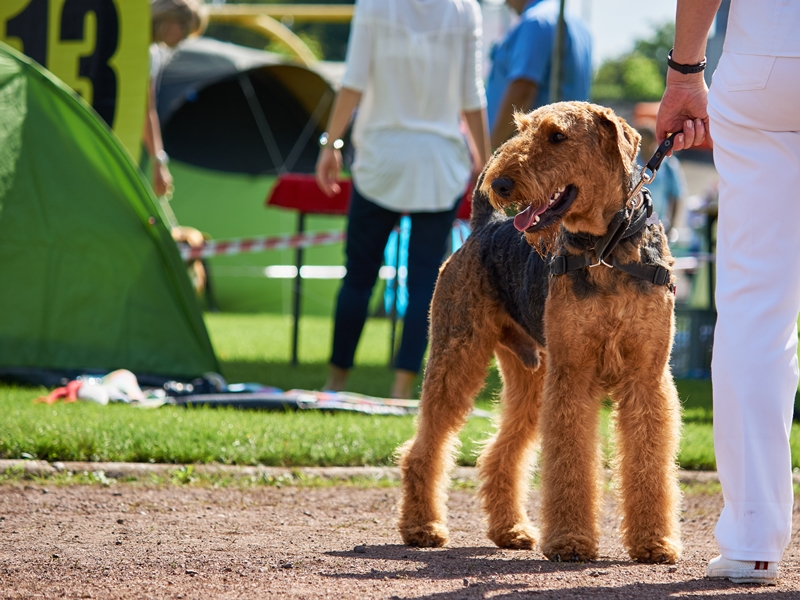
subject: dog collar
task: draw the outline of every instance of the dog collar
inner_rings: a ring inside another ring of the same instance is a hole
[[[627,239],[643,230],[653,210],[652,199],[649,189],[642,187],[640,193],[642,198],[638,203],[638,208],[631,212],[627,205],[615,214],[605,235],[601,237],[569,234],[574,237],[582,238],[583,243],[592,247],[579,255],[556,255],[549,264],[550,275],[554,276],[586,268],[591,268],[601,265],[617,269],[631,275],[657,285],[667,285],[672,289],[670,270],[661,265],[650,265],[639,263],[622,263],[611,254],[621,240]]]
[[[660,264],[622,263],[611,255],[620,241],[634,235],[643,229],[653,210],[652,199],[649,189],[644,186],[655,180],[658,169],[672,147],[674,138],[679,132],[674,132],[661,143],[652,157],[639,173],[639,181],[634,185],[622,208],[614,215],[604,236],[600,237],[570,234],[576,237],[583,238],[586,244],[593,246],[582,254],[576,255],[556,255],[549,264],[550,276],[560,275],[585,268],[591,268],[602,265],[619,270],[657,285],[667,285],[674,293],[670,270]]]

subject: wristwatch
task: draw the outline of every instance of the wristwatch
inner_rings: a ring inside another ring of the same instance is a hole
[[[169,162],[169,155],[163,150],[159,150],[153,157],[154,161],[162,166],[166,166]]]
[[[338,138],[331,141],[328,132],[323,132],[319,139],[319,146],[322,148],[326,147],[330,145],[334,149],[339,150],[345,145],[342,139]]]
[[[668,54],[667,58],[668,66],[673,69],[683,74],[701,73],[705,68],[707,62],[705,56],[700,63],[692,65],[688,65],[675,62],[672,58],[672,48]]]

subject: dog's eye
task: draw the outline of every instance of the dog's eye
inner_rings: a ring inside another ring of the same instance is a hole
[[[551,134],[549,139],[551,143],[559,143],[564,141],[568,138],[567,137],[566,135],[560,132],[555,132]]]

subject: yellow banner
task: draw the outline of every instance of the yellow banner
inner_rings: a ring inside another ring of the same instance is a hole
[[[149,75],[150,0],[0,0],[0,39],[38,62],[75,90],[110,126],[134,158],[139,158],[146,107]]]

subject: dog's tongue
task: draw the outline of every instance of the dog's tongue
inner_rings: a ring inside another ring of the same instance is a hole
[[[536,217],[545,212],[547,205],[536,208],[531,205],[514,217],[514,226],[518,231],[523,232],[529,228],[533,223]]]

